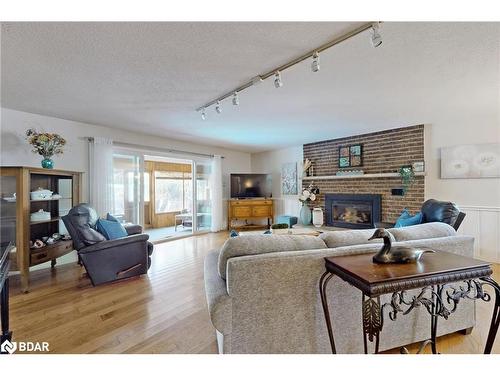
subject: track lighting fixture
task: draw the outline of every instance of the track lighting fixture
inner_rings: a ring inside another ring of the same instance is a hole
[[[338,36],[333,39],[306,52],[281,65],[253,77],[248,81],[233,89],[228,91],[196,108],[196,111],[202,112],[202,119],[206,118],[205,110],[215,105],[215,110],[219,115],[222,111],[221,102],[227,99],[231,99],[233,105],[239,105],[239,94],[243,91],[253,86],[257,86],[265,80],[272,79],[275,87],[279,88],[283,86],[281,72],[305,61],[312,61],[310,67],[312,72],[316,72],[320,71],[320,54],[324,51],[344,42],[357,35],[370,30],[370,41],[373,47],[379,47],[382,43],[382,37],[379,31],[380,22],[376,21],[370,21],[352,29],[343,34]]]
[[[319,54],[316,50],[313,55],[313,60],[311,66],[311,68],[312,72],[318,72],[320,69],[320,63]]]
[[[276,71],[275,76],[274,82],[274,86],[277,88],[279,88],[283,86],[283,81],[282,83],[281,75],[280,71]]]
[[[205,108],[203,108],[201,114],[201,116],[202,120],[206,120],[206,113]]]
[[[261,76],[256,76],[252,78],[251,83],[253,85],[257,85],[263,82],[263,80]]]
[[[233,95],[232,102],[232,103],[234,106],[238,106],[239,104],[239,100],[238,93],[235,91]]]
[[[379,32],[379,25],[378,23],[374,23],[372,26],[371,35],[371,42],[373,47],[379,47],[382,43],[382,37],[380,33]]]

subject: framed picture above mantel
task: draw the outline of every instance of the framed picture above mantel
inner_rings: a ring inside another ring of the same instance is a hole
[[[339,154],[339,168],[355,167],[359,167],[363,165],[362,152],[363,149],[362,144],[356,144],[354,145],[339,146],[338,150]]]

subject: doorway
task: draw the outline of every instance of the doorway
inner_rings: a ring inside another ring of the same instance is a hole
[[[211,226],[211,201],[212,197],[210,184],[211,168],[211,160],[174,158],[169,156],[151,155],[143,153],[116,149],[114,153],[114,213],[121,221],[141,224],[144,228],[145,233],[150,234],[150,241],[160,241],[209,231]]]

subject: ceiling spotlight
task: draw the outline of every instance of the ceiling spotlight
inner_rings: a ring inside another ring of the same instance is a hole
[[[311,66],[311,68],[312,72],[318,72],[320,69],[320,64],[319,53],[317,52],[316,51],[313,55],[313,60]]]
[[[239,104],[239,100],[238,93],[235,91],[233,95],[232,102],[232,103],[234,106],[238,106]]]
[[[206,113],[205,108],[203,108],[201,114],[201,116],[202,120],[206,120]]]
[[[373,47],[379,47],[382,43],[382,38],[380,33],[379,32],[379,25],[380,24],[376,23],[372,25],[371,36],[371,42]]]
[[[219,115],[222,111],[222,108],[220,102],[221,101],[217,101],[215,109],[215,110]]]
[[[274,82],[274,86],[277,88],[279,88],[283,86],[283,83],[281,77],[281,73],[278,71],[276,71],[275,76]]]

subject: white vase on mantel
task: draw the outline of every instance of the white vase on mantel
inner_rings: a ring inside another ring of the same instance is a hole
[[[324,222],[324,220],[323,211],[321,207],[315,207],[313,210],[313,215],[312,213],[313,219],[312,217],[313,224],[315,227],[319,227],[323,226]]]

